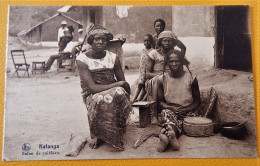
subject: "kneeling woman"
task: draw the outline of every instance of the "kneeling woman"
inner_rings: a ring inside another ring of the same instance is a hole
[[[80,76],[83,99],[87,109],[88,118],[91,138],[89,144],[92,149],[97,148],[100,141],[104,141],[110,144],[114,147],[120,150],[124,150],[123,145],[123,135],[126,130],[126,122],[131,111],[130,98],[130,86],[125,80],[119,59],[116,54],[110,52],[105,49],[109,41],[113,39],[113,35],[109,33],[102,27],[93,27],[88,33],[87,42],[92,46],[88,51],[77,56],[76,61]]]
[[[170,72],[163,75],[158,76],[158,91],[158,95],[160,102],[160,106],[162,110],[161,116],[164,129],[163,127],[159,135],[160,141],[159,145],[157,149],[160,152],[164,151],[167,148],[168,144],[171,144],[174,150],[179,150],[180,146],[177,139],[182,133],[183,127],[182,129],[183,118],[188,114],[193,114],[194,109],[200,105],[200,95],[198,82],[195,76],[194,78],[188,68],[189,63],[181,53],[180,51],[174,50],[172,54],[169,56],[169,60],[167,63],[170,69]],[[184,64],[187,67],[188,71],[185,71],[183,68]]]

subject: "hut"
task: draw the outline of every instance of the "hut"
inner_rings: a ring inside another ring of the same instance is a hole
[[[62,13],[57,13],[57,14],[34,26],[20,32],[17,35],[21,41],[27,44],[31,44],[35,45],[39,44],[40,45],[44,42],[57,42],[58,30],[62,21],[66,21],[67,23],[67,25],[69,25],[73,26],[74,30],[74,36],[73,40],[76,41],[77,41],[79,36],[78,31],[79,28],[80,30],[83,26],[80,22],[73,19],[69,17]]]
[[[83,36],[85,36],[87,32],[86,33],[87,25],[91,22],[95,24],[95,25],[99,25],[104,26],[103,15],[104,17],[104,11],[103,6],[83,6],[79,7],[73,6],[64,6],[57,11],[60,13],[66,13],[76,8],[81,8],[82,13],[83,31]],[[125,65],[123,54],[122,46],[126,40],[125,38],[117,38],[119,39],[115,39],[111,40],[109,44],[107,49],[111,51],[112,52],[116,53],[119,57],[123,71],[124,71]]]

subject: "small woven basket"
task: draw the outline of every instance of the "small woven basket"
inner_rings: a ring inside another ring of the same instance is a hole
[[[196,137],[200,137],[209,136],[213,135],[213,124],[212,120],[204,117],[188,117],[184,119],[183,124],[183,129],[186,135]]]

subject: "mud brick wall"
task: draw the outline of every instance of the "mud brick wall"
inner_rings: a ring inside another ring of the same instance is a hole
[[[255,109],[254,102],[254,97],[253,86],[248,86],[252,88],[247,88],[243,89],[243,88],[228,84],[229,85],[216,85],[212,86],[216,91],[218,95],[217,101],[215,106],[212,112],[209,117],[215,123],[238,122],[247,122],[246,125],[248,132],[247,140],[248,139],[254,141],[256,137]],[[211,86],[206,86],[208,87],[203,87],[199,90],[201,90],[201,95],[202,103],[201,107],[202,107],[206,104],[205,103],[208,98]]]
[[[214,36],[215,19],[214,10],[214,6],[173,6],[172,9],[172,29],[175,34],[179,37],[179,36],[184,37],[191,36],[212,37]]]

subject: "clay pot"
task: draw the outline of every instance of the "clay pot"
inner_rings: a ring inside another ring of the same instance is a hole
[[[246,122],[242,123],[236,122],[228,122],[230,123],[225,123],[221,125],[220,132],[221,132],[223,136],[225,136],[229,138],[238,139],[244,139],[247,134],[247,130],[246,125],[245,127]]]

